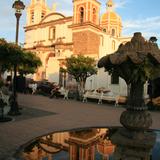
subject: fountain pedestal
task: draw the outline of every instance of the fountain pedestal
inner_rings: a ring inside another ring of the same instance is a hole
[[[116,148],[114,154],[114,159],[117,160],[150,160],[151,156],[151,149],[152,149],[155,142],[155,134],[153,133],[146,132],[140,133],[135,131],[135,132],[127,130],[128,129],[122,128],[124,129],[119,129],[119,131],[112,136],[111,140],[113,144],[116,144]]]

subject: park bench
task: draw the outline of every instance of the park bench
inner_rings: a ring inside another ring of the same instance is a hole
[[[116,96],[110,91],[106,92],[105,94],[105,92],[101,92],[100,98],[98,104],[102,104],[103,100],[110,102],[115,102],[116,100]]]
[[[88,97],[90,99],[97,99],[98,100],[98,104],[102,104],[103,100],[105,100],[111,102],[115,102],[116,98],[115,100],[115,97],[111,91],[107,91],[107,93],[106,93],[102,91],[97,92],[96,90],[92,91],[86,91],[83,96],[83,102],[87,102]]]

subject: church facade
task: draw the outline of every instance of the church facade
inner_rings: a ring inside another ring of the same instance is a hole
[[[121,18],[114,10],[114,3],[112,0],[108,0],[106,4],[106,10],[104,14],[100,17],[100,9],[101,3],[97,0],[73,0],[73,16],[66,16],[56,11],[54,6],[53,9],[49,9],[47,5],[46,0],[31,0],[30,4],[27,8],[27,23],[25,27],[25,49],[33,52],[41,58],[43,65],[38,70],[34,78],[37,80],[48,79],[46,80],[53,82],[60,83],[65,86],[64,81],[68,82],[72,80],[71,79],[60,73],[60,67],[65,67],[65,59],[72,55],[76,55],[80,54],[86,56],[93,57],[97,61],[103,56],[112,53],[117,50],[118,46],[122,43],[125,43],[130,40],[130,37],[122,37],[122,23]],[[103,69],[99,69],[97,75],[94,75],[88,78],[86,84],[86,89],[95,89],[100,87],[104,87],[110,89],[114,92],[118,92],[118,94],[126,94],[126,87],[125,82],[121,79],[119,77],[117,81],[115,77],[112,77],[106,73]]]

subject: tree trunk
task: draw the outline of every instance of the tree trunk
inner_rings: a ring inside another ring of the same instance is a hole
[[[128,100],[128,108],[130,109],[134,109],[132,110],[136,109],[139,109],[144,107],[145,106],[144,101],[144,94],[143,96],[144,92],[144,84],[140,82],[136,82],[138,83],[131,83],[129,95]]]
[[[12,98],[10,99],[12,99],[10,103],[11,103],[10,106],[11,104],[10,112],[9,110],[8,114],[11,115],[15,116],[18,115],[22,114],[19,112],[19,108],[17,100],[17,96],[16,85],[17,69],[17,65],[14,65],[14,75],[13,82],[13,86],[12,91],[13,89],[12,93],[13,92]]]
[[[79,100],[82,100],[84,92],[84,89],[85,83],[82,79],[82,81],[76,83],[78,83],[78,88],[79,96]]]

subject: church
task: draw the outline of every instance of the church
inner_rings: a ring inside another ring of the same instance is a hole
[[[115,51],[121,43],[125,43],[131,39],[131,37],[122,37],[122,22],[121,18],[114,10],[114,2],[111,0],[106,1],[106,11],[100,17],[100,11],[101,3],[97,0],[73,0],[73,16],[66,16],[61,13],[57,12],[54,6],[51,10],[47,5],[46,0],[31,0],[30,4],[27,8],[27,22],[25,28],[25,41],[24,48],[35,53],[41,60],[43,65],[40,67],[34,77],[35,80],[39,80],[46,79],[51,82],[55,82],[63,86],[73,80],[72,79],[71,76],[60,73],[60,69],[61,67],[65,68],[65,59],[72,55],[76,55],[80,54],[86,56],[93,57],[97,61],[102,57]],[[97,75],[94,75],[88,78],[86,84],[86,89],[96,89],[102,87],[108,88],[117,94],[126,95],[126,87],[125,83],[121,78],[108,75],[103,69],[99,69]]]

